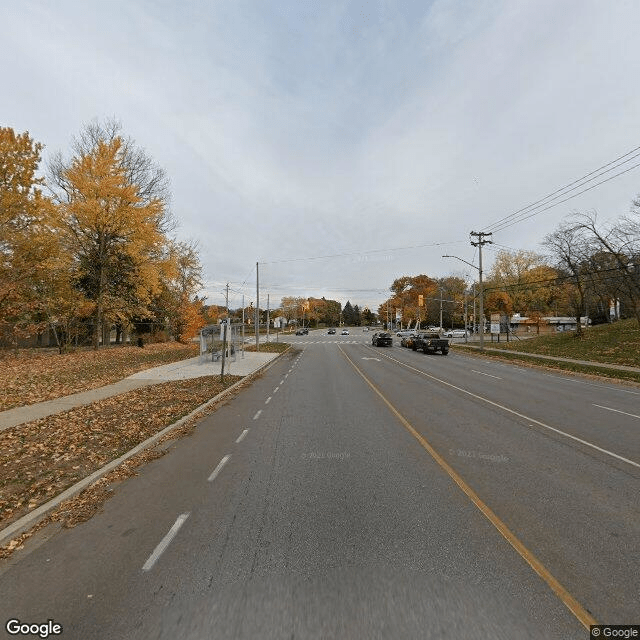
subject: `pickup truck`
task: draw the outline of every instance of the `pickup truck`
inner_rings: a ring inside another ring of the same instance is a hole
[[[445,338],[442,338],[438,332],[427,332],[417,334],[412,343],[412,350],[416,351],[419,349],[425,353],[435,353],[436,351],[440,351],[442,355],[447,355],[449,351],[449,340]]]

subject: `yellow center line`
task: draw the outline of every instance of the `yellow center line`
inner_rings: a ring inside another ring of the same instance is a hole
[[[498,516],[491,510],[462,478],[408,421],[367,377],[346,354],[340,346],[340,350],[357,372],[381,399],[402,424],[470,499],[482,513],[518,553],[554,592],[571,612],[587,630],[593,625],[598,623],[567,590],[525,546]]]

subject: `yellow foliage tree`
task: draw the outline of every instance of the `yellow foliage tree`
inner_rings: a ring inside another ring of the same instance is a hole
[[[138,193],[138,186],[129,180],[122,162],[122,145],[119,136],[109,141],[98,140],[90,150],[75,157],[64,171],[65,189],[58,199],[59,222],[64,238],[64,244],[74,259],[74,274],[77,285],[93,304],[93,347],[98,349],[103,322],[147,314],[151,298],[159,292],[162,275],[168,267],[163,250],[167,241],[161,229],[164,216],[164,203],[160,198],[143,199]]]

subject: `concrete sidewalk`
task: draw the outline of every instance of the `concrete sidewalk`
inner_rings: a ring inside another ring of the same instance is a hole
[[[212,362],[210,356],[204,355],[142,371],[117,382],[109,385],[47,401],[7,410],[0,413],[0,431],[45,417],[66,411],[73,408],[90,404],[94,402],[138,388],[164,382],[221,374],[221,361]],[[277,357],[279,353],[245,352],[243,357],[241,353],[237,353],[235,361],[227,359],[225,363],[225,374],[244,376],[251,374],[265,364]]]
[[[640,368],[616,364],[582,360],[568,358],[548,355],[531,353],[505,349],[493,348],[484,346],[484,351],[498,354],[503,353],[512,354],[545,360],[565,362],[569,363],[615,370],[632,372],[640,374]],[[479,346],[462,343],[452,343],[452,345],[458,346],[479,351]]]

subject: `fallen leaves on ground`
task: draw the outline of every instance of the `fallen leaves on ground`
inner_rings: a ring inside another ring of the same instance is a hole
[[[70,486],[128,451],[138,444],[179,419],[239,380],[240,376],[227,376],[223,385],[217,375],[169,382],[138,389],[6,430],[0,433],[0,526],[5,526],[63,491]]]
[[[175,342],[148,344],[143,348],[132,346],[114,346],[100,350],[84,349],[61,355],[57,351],[32,349],[16,352],[0,351],[0,411],[44,401],[100,387],[117,381],[143,370],[197,356],[200,348],[197,344],[186,345]]]
[[[284,342],[271,342],[269,343],[261,343],[259,350],[260,352],[271,353],[280,353],[285,351],[290,345]],[[250,352],[257,352],[256,344],[245,347],[245,351]]]

